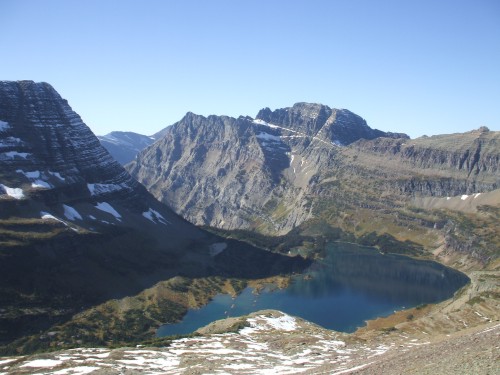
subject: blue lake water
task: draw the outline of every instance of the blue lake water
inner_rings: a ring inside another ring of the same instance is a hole
[[[325,258],[314,263],[304,274],[294,277],[289,287],[281,290],[271,287],[265,289],[256,294],[251,288],[247,288],[235,298],[225,294],[217,295],[209,304],[199,309],[189,310],[181,323],[164,325],[158,329],[157,336],[164,336],[190,333],[216,320],[232,316],[239,316],[265,309],[273,309],[282,311],[288,314],[301,317],[326,328],[344,332],[353,332],[367,320],[389,315],[395,311],[428,303],[435,303],[449,298],[470,280],[464,274],[431,261],[421,261],[398,255],[382,255],[374,248],[364,248],[353,244],[336,243],[328,245]]]

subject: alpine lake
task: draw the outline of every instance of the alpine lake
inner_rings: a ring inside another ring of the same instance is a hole
[[[199,309],[189,310],[181,322],[161,326],[157,331],[157,337],[188,334],[216,320],[245,315],[259,310],[272,309],[303,318],[328,329],[349,333],[364,325],[366,320],[390,315],[395,311],[445,300],[453,296],[455,292],[469,282],[468,276],[433,261],[417,260],[405,256],[390,254],[381,254],[378,250],[347,243],[330,243],[325,250],[325,257],[314,262],[304,273],[293,277],[288,287],[282,290],[270,284],[257,292],[248,286],[236,298],[226,294],[218,294],[206,305]]]

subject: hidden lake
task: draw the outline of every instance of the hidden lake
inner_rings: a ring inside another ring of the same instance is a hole
[[[400,255],[390,254],[381,254],[376,248],[368,248],[348,243],[329,243],[325,250],[325,257],[314,262],[304,273],[294,276],[287,288],[279,289],[274,286],[265,287],[257,293],[252,288],[248,287],[235,297],[227,294],[216,295],[209,303],[201,308],[189,310],[180,323],[162,325],[155,334],[159,337],[188,334],[216,320],[245,315],[259,310],[272,309],[305,319],[325,328],[349,333],[364,325],[366,320],[391,315],[394,311],[418,306],[424,304],[440,302],[453,296],[455,292],[470,281],[466,275],[433,261],[419,260]]]

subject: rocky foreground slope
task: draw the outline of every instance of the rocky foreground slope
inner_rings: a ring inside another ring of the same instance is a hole
[[[261,311],[235,321],[220,321],[205,329],[207,331],[218,329],[221,333],[214,333],[204,336],[174,340],[167,347],[149,348],[124,348],[112,350],[95,348],[70,350],[27,357],[0,357],[0,370],[7,374],[30,374],[34,373],[55,374],[205,374],[401,374],[494,374],[498,370],[500,326],[497,322],[467,329],[458,333],[443,335],[408,337],[404,331],[389,333],[377,340],[365,341],[361,338],[325,330],[306,321],[275,311]],[[230,324],[247,325],[233,333],[223,333]]]

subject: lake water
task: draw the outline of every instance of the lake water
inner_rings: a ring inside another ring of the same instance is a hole
[[[284,289],[267,288],[256,295],[251,288],[247,288],[235,298],[224,294],[218,295],[207,305],[199,309],[190,310],[181,323],[165,325],[158,329],[157,336],[164,336],[190,333],[216,320],[231,316],[239,316],[265,309],[279,310],[291,315],[298,316],[329,329],[344,332],[353,332],[367,320],[389,315],[395,311],[428,303],[435,303],[449,298],[470,280],[464,274],[431,261],[421,261],[398,255],[382,255],[376,249],[360,247],[354,244],[334,243],[327,246],[325,259],[316,262],[303,274],[294,278],[290,286]]]

